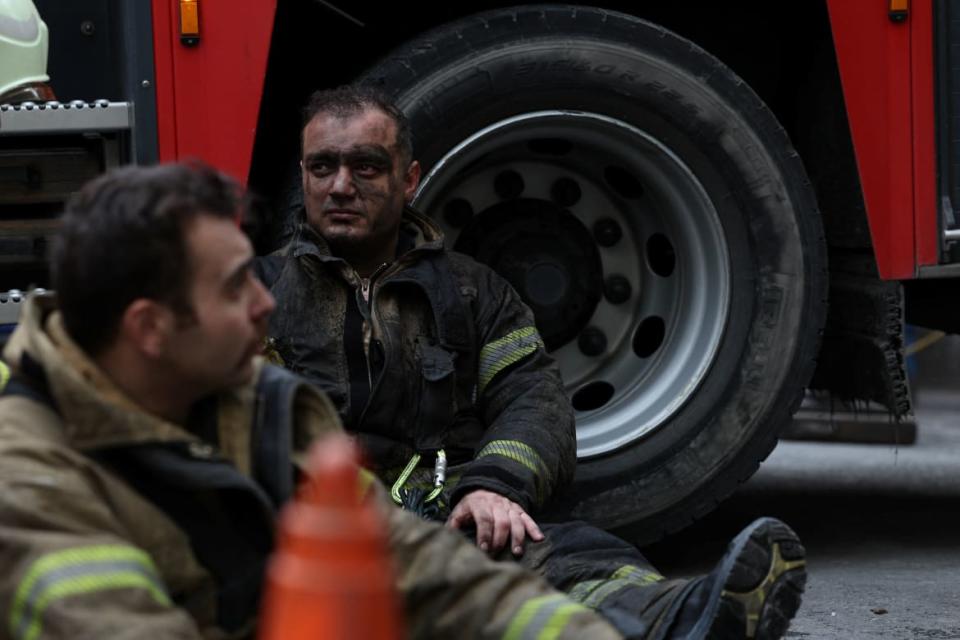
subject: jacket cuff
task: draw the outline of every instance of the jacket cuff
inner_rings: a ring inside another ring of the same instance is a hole
[[[457,504],[465,495],[475,490],[482,489],[497,493],[518,504],[526,511],[530,512],[539,506],[535,496],[533,487],[534,483],[533,479],[521,477],[498,465],[484,461],[473,463],[461,478],[451,496],[451,508]]]

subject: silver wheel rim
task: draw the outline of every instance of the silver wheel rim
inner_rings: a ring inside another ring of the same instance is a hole
[[[418,207],[434,216],[452,248],[461,232],[437,213],[451,200],[466,200],[478,216],[503,202],[491,184],[505,169],[522,176],[524,198],[551,199],[551,187],[559,178],[574,180],[580,188],[580,199],[565,208],[590,230],[602,219],[615,221],[622,238],[611,246],[598,246],[604,279],[614,274],[625,277],[630,286],[629,298],[614,305],[605,295],[594,310],[588,325],[602,332],[607,342],[600,355],[585,355],[577,338],[552,350],[576,408],[578,457],[586,458],[610,453],[648,437],[663,427],[695,394],[716,357],[729,312],[730,267],[727,247],[719,215],[695,173],[678,157],[649,134],[619,120],[592,113],[569,111],[538,111],[515,116],[486,127],[451,149],[423,179],[415,201]],[[532,145],[542,140],[561,141],[571,150],[563,154],[531,152]],[[611,179],[615,171],[643,189],[627,188]]]

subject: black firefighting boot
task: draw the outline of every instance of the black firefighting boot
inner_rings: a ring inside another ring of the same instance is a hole
[[[734,639],[771,640],[782,638],[799,607],[806,580],[805,565],[805,551],[796,534],[785,523],[773,518],[762,518],[753,522],[736,536],[712,572],[691,582],[675,613],[667,637],[674,638],[716,640]]]

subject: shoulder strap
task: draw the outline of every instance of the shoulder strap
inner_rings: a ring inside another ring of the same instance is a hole
[[[121,477],[135,490],[171,518],[187,535],[197,559],[214,577],[218,590],[218,625],[231,633],[245,627],[252,611],[257,611],[266,560],[273,546],[274,514],[293,493],[294,480],[291,456],[294,400],[300,380],[281,369],[267,365],[263,369],[255,390],[255,408],[251,442],[253,479],[247,478],[226,461],[186,445],[149,443],[94,452],[92,457]]]
[[[294,374],[282,368],[267,364],[263,368],[257,383],[252,442],[252,468],[254,477],[274,500],[276,506],[280,506],[294,494],[294,468],[291,455],[293,447],[294,415],[294,403],[298,390],[307,383]]]
[[[89,452],[92,458],[121,478],[135,491],[158,508],[186,534],[195,557],[212,575],[217,585],[217,624],[229,632],[237,632],[250,622],[251,613],[258,609],[266,560],[273,547],[274,514],[270,499],[262,489],[224,460],[208,457],[207,452],[183,443],[147,443]]]
[[[42,367],[28,355],[24,353],[21,359],[20,371],[12,375],[0,393],[0,397],[13,396],[25,397],[49,408],[59,415],[59,409],[55,400],[49,389],[49,384],[45,373]]]

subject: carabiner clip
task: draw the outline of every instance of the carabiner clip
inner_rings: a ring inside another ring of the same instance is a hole
[[[431,502],[437,499],[443,491],[445,483],[447,466],[447,458],[444,450],[440,448],[437,452],[434,468],[433,481],[434,487],[424,500],[425,504]],[[415,453],[397,479],[390,491],[391,497],[397,505],[403,505],[403,500],[401,493],[410,476],[419,463],[422,457],[420,453]]]
[[[434,469],[434,488],[426,499],[428,503],[438,498],[443,490],[446,477],[447,463],[447,458],[443,449],[437,451]]]

